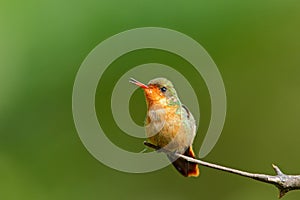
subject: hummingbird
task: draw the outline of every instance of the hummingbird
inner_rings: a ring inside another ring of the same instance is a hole
[[[149,84],[144,84],[132,78],[131,77],[130,82],[138,86],[144,90],[145,98],[146,98],[147,110],[145,125],[147,139],[151,144],[168,151],[164,151],[171,162],[176,169],[181,174],[186,177],[190,177],[192,176],[197,177],[199,174],[198,164],[190,162],[180,157],[176,156],[176,153],[195,158],[195,155],[192,146],[196,133],[196,123],[192,114],[186,106],[182,104],[172,83],[172,82],[164,78],[157,78],[150,80]]]

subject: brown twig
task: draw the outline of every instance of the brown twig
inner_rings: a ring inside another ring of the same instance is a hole
[[[287,175],[283,173],[282,172],[277,166],[273,164],[272,166],[276,174],[275,176],[273,175],[259,174],[255,173],[251,173],[239,170],[226,167],[220,165],[214,164],[196,159],[176,153],[176,156],[178,156],[189,161],[190,162],[196,163],[200,165],[219,170],[246,177],[254,179],[263,182],[275,185],[279,190],[279,198],[283,197],[286,193],[292,190],[299,190],[300,188],[300,175]],[[167,153],[171,153],[166,150],[162,149],[159,147],[147,142],[144,142],[144,146],[145,145],[158,151],[161,151]]]

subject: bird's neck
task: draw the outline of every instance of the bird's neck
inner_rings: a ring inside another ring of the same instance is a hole
[[[181,103],[179,99],[175,96],[175,97],[168,98],[164,98],[157,100],[151,100],[147,99],[147,105],[148,109],[159,108],[163,109],[161,108],[176,107],[181,107]]]

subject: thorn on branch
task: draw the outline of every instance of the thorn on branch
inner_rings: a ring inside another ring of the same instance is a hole
[[[279,169],[279,167],[273,164],[272,165],[272,166],[277,175],[283,175],[282,171]]]

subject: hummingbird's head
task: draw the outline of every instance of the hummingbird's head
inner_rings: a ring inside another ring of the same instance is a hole
[[[154,102],[166,105],[174,104],[174,103],[178,104],[179,102],[176,91],[174,88],[173,84],[168,80],[164,78],[159,78],[153,79],[146,85],[132,78],[131,77],[130,82],[140,87],[144,90],[146,98],[148,103],[150,103]]]

